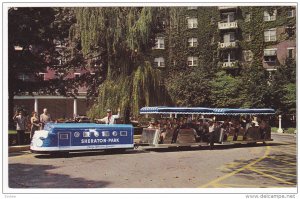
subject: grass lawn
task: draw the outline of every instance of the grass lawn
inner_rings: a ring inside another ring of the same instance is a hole
[[[9,130],[9,135],[17,134],[17,131],[15,130]],[[30,133],[29,131],[25,131],[25,134]]]
[[[294,134],[294,131],[297,129],[295,128],[283,128],[284,133],[290,134]],[[278,128],[276,127],[272,127],[271,130],[273,132],[277,132]]]
[[[16,130],[9,130],[9,134],[16,134],[17,133]]]

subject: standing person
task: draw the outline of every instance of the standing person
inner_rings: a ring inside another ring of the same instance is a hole
[[[40,126],[39,121],[37,115],[37,113],[36,112],[32,112],[32,116],[30,120],[31,122],[31,129],[30,138],[32,139],[33,136],[35,131],[39,129]]]
[[[23,111],[16,111],[16,113],[13,118],[13,119],[16,123],[17,139],[17,144],[19,145],[23,145],[25,140],[26,121],[26,117],[24,115]]]
[[[98,121],[103,122],[106,124],[114,124],[116,123],[116,119],[120,118],[120,108],[118,108],[118,114],[116,115],[112,115],[112,111],[109,109],[107,109],[107,116],[101,119],[96,120]]]
[[[214,143],[215,126],[214,122],[210,121],[209,122],[209,128],[208,126],[209,133],[209,137],[210,149],[213,149]]]
[[[44,129],[45,124],[52,121],[50,114],[47,112],[47,108],[44,108],[43,110],[43,114],[40,115],[40,122],[42,126],[42,129]]]

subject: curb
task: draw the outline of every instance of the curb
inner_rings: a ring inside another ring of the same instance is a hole
[[[20,146],[13,146],[9,147],[9,153],[14,152],[26,151],[30,149],[30,145],[24,145]]]

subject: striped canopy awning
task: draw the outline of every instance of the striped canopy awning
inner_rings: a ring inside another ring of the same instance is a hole
[[[221,108],[215,108],[195,107],[144,107],[140,109],[140,114],[197,114],[206,115],[204,114],[211,115],[264,115],[275,114],[275,110],[273,109],[241,109]]]

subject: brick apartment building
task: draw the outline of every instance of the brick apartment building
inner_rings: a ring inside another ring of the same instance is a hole
[[[84,86],[78,88],[78,96],[74,97],[67,97],[60,95],[43,95],[39,94],[33,95],[28,95],[14,96],[14,107],[21,107],[26,109],[29,113],[33,110],[39,114],[41,114],[46,107],[52,118],[53,119],[71,119],[77,116],[81,115],[85,115],[89,107],[86,96],[87,92],[87,88]],[[48,68],[44,71],[40,71],[37,75],[44,81],[47,81],[52,79],[59,78],[62,74],[52,69]],[[93,74],[93,70],[82,69],[78,68],[69,71],[64,77],[66,79],[70,79],[78,77],[88,72]],[[19,74],[19,78],[24,81],[34,81],[34,74]],[[56,48],[58,52],[62,53],[65,47],[65,43],[58,41],[54,41]],[[60,64],[63,64],[64,58],[59,59]]]

